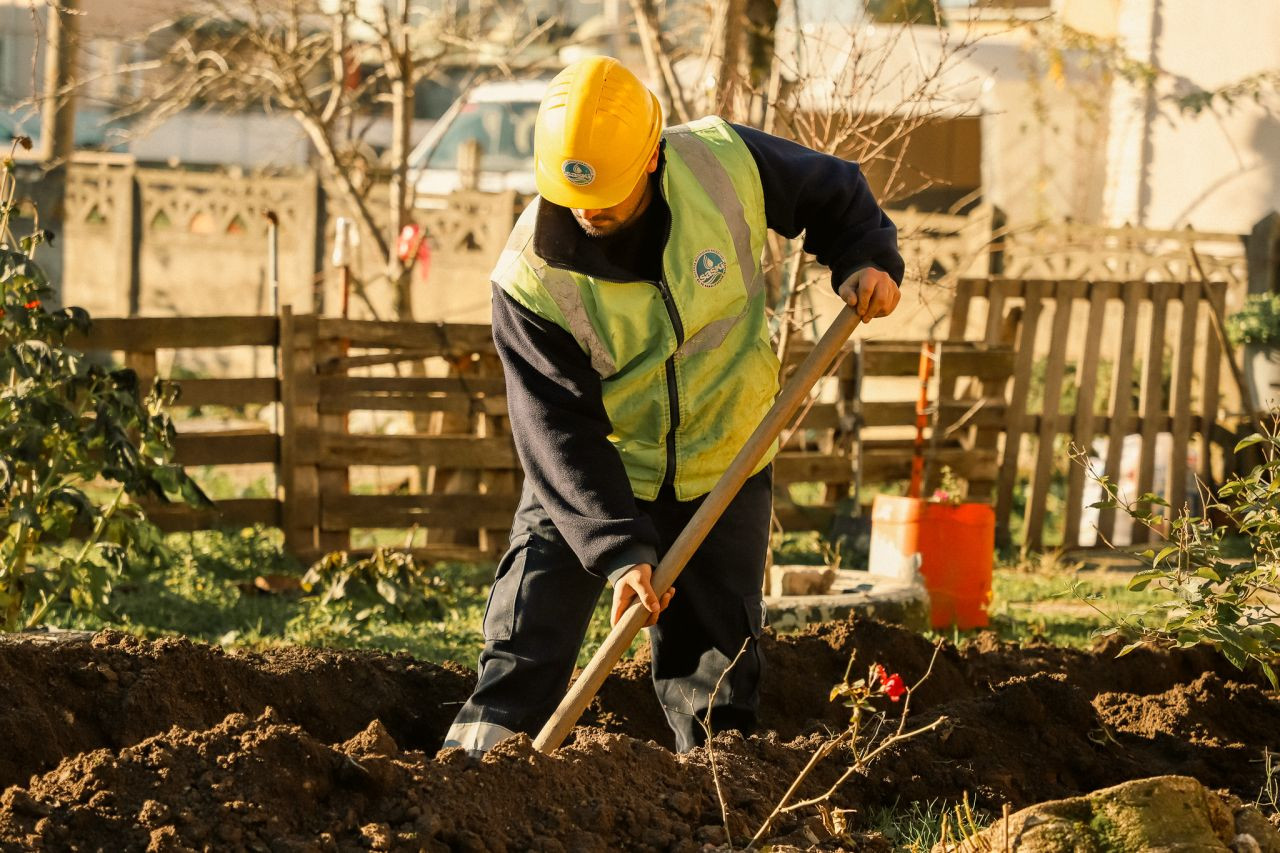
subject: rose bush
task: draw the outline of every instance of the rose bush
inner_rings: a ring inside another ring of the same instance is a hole
[[[133,370],[104,368],[65,342],[70,334],[90,330],[90,316],[81,308],[50,309],[55,293],[34,255],[47,235],[40,230],[16,239],[9,227],[17,212],[13,157],[0,161],[0,536],[0,631],[38,625],[54,604],[65,599],[74,607],[95,610],[105,607],[113,579],[124,569],[129,554],[162,549],[161,535],[147,520],[138,499],[148,496],[165,502],[173,495],[196,505],[213,505],[198,486],[172,458],[175,429],[164,408],[176,397],[176,387],[160,380],[143,400]]]

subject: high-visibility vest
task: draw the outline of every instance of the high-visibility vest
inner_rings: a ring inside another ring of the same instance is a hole
[[[606,280],[551,266],[534,252],[533,235],[538,199],[523,212],[492,275],[494,282],[523,307],[572,333],[602,379],[603,401],[612,424],[610,439],[620,454],[636,497],[652,501],[666,479],[682,501],[708,493],[777,396],[779,364],[772,347],[764,309],[766,297],[761,263],[766,227],[761,181],[751,152],[723,119],[710,117],[664,131],[666,163],[659,184],[672,213],[671,231],[663,253],[662,282]],[[775,445],[758,464],[757,472],[773,460]]]

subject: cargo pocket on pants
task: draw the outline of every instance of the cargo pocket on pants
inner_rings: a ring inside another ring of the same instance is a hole
[[[489,596],[482,622],[482,628],[486,642],[501,642],[510,640],[514,632],[517,605],[519,601],[531,535],[526,534],[514,542],[499,564]]]

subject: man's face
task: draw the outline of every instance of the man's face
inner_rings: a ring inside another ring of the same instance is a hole
[[[649,176],[647,172],[642,175],[636,186],[625,200],[614,206],[602,209],[572,209],[573,217],[588,236],[595,237],[609,236],[626,227],[636,220],[647,206],[649,187]]]
[[[595,237],[609,236],[638,220],[647,207],[652,193],[650,177],[656,170],[659,158],[659,149],[655,147],[648,164],[628,197],[618,204],[605,209],[571,209],[572,214],[579,225],[588,236]]]

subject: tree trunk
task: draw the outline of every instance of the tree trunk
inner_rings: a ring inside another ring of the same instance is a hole
[[[41,151],[44,164],[56,166],[65,164],[74,149],[75,107],[74,80],[78,22],[76,11],[78,0],[62,0],[61,5],[48,5],[48,38],[46,47],[41,129]]]
[[[715,113],[738,120],[745,117],[738,108],[739,94],[744,83],[742,55],[744,42],[743,35],[746,19],[747,0],[722,0],[724,19],[722,23],[718,69],[715,77],[717,88]]]
[[[674,117],[676,123],[687,123],[693,117],[682,88],[674,73],[670,57],[663,41],[651,0],[630,0],[637,27],[638,35],[650,76],[656,80],[659,87],[658,97],[669,111],[668,115]]]
[[[393,135],[390,155],[392,167],[389,196],[391,243],[393,250],[388,255],[388,279],[394,284],[397,319],[404,321],[413,320],[412,287],[411,271],[414,258],[401,260],[394,248],[401,230],[409,224],[412,195],[408,183],[408,160],[411,130],[414,111],[414,92],[412,76],[412,59],[407,22],[409,0],[401,0],[401,8],[396,30],[392,36],[395,70],[391,82]]]
[[[746,0],[746,18],[748,22],[746,45],[746,59],[751,92],[749,115],[743,117],[754,126],[764,128],[770,104],[776,93],[776,88],[780,80],[780,69],[775,44],[779,7],[777,0]]]

